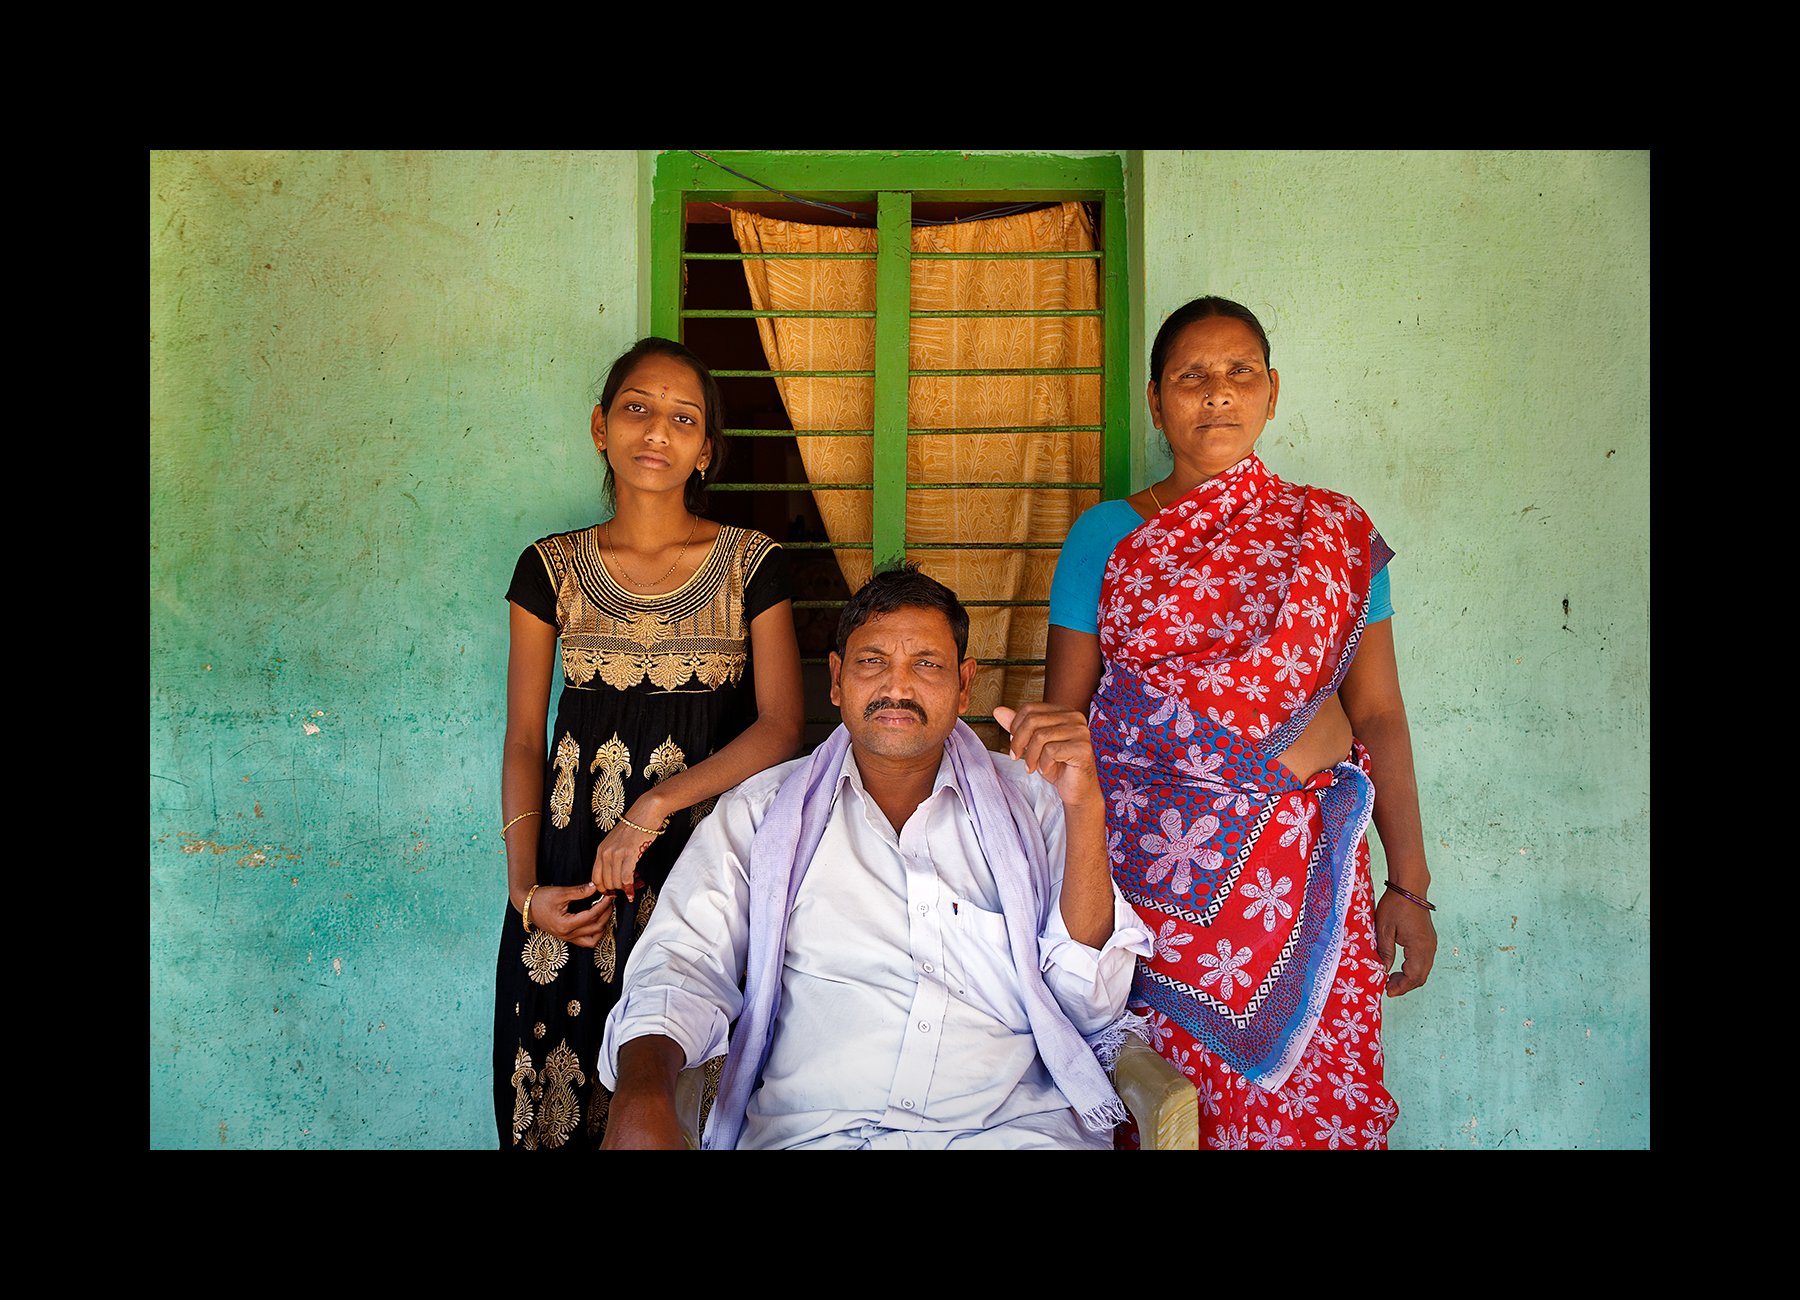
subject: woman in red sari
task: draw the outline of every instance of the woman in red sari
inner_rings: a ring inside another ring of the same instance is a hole
[[[1152,347],[1148,405],[1174,456],[1170,475],[1124,501],[1103,502],[1076,522],[1059,563],[1052,594],[1045,698],[1089,711],[1108,807],[1109,849],[1118,883],[1157,936],[1156,955],[1141,959],[1132,996],[1160,1053],[1194,1079],[1203,1145],[1220,1148],[1384,1147],[1398,1108],[1382,1084],[1381,994],[1399,996],[1426,983],[1436,946],[1409,731],[1398,682],[1385,569],[1392,552],[1351,497],[1278,479],[1253,450],[1279,398],[1266,334],[1248,308],[1208,296],[1173,312]],[[1365,832],[1373,819],[1387,855],[1386,888],[1375,902]]]

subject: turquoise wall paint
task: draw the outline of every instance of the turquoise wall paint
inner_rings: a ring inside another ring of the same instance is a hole
[[[616,153],[170,153],[151,156],[151,351],[150,1144],[154,1147],[447,1147],[487,1145],[493,1121],[485,1083],[502,884],[497,782],[506,644],[503,595],[519,550],[537,535],[594,521],[600,476],[585,429],[601,367],[637,336],[635,155]]]
[[[194,1148],[488,1147],[492,965],[503,882],[496,806],[505,645],[502,594],[519,549],[533,537],[597,517],[598,469],[584,432],[600,367],[641,332],[645,155],[597,153],[164,153],[151,156],[150,1146]],[[1284,392],[1262,449],[1279,472],[1356,494],[1394,544],[1403,679],[1413,719],[1445,942],[1431,987],[1392,1005],[1388,1055],[1404,1147],[1641,1146],[1648,1143],[1648,827],[1648,158],[1642,154],[1230,154],[1145,151],[1127,157],[1142,194],[1143,346],[1167,310],[1203,290],[1241,297],[1269,324]],[[1158,473],[1167,453],[1146,439],[1137,462]]]

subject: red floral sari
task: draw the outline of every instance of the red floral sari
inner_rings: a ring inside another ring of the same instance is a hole
[[[1343,681],[1362,633],[1371,577],[1392,555],[1357,503],[1337,492],[1285,483],[1253,455],[1174,502],[1117,545],[1102,577],[1099,637],[1106,668],[1090,714],[1108,808],[1109,852],[1118,884],[1156,936],[1156,955],[1140,961],[1133,992],[1162,1054],[1195,1078],[1203,1132],[1215,1146],[1382,1145],[1395,1108],[1380,1083],[1379,1014],[1385,970],[1375,954],[1365,832],[1374,803],[1368,757],[1359,742],[1337,766],[1302,782],[1276,761]]]

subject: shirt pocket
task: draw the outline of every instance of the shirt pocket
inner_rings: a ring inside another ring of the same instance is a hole
[[[1029,1023],[1019,992],[1018,979],[1010,948],[1005,917],[962,897],[953,897],[951,923],[946,932],[946,972],[951,978],[951,990],[959,999],[1016,1032],[1029,1032]],[[1035,953],[1037,945],[1034,936],[1029,948]]]

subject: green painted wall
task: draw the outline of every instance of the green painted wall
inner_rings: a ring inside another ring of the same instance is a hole
[[[628,150],[576,153],[165,153],[151,156],[150,1146],[194,1148],[487,1147],[492,1129],[487,1066],[496,926],[503,893],[496,798],[505,647],[502,594],[521,545],[595,518],[599,475],[584,432],[600,368],[648,319],[638,279],[649,160]],[[1144,153],[1127,156],[1142,202],[1143,340],[1171,307],[1204,290],[1238,296],[1264,314],[1283,376],[1281,410],[1262,447],[1279,472],[1352,491],[1395,544],[1399,643],[1433,845],[1444,949],[1430,988],[1392,1005],[1388,1059],[1406,1147],[1647,1145],[1648,161],[1645,155]],[[1147,474],[1165,454],[1148,440],[1135,453]]]
[[[151,157],[151,351],[150,1142],[153,1147],[450,1147],[487,1145],[493,1128],[486,1081],[495,951],[504,899],[497,788],[506,646],[503,595],[520,549],[537,535],[594,521],[600,475],[585,429],[602,366],[637,337],[636,155],[619,151],[578,154],[175,153]]]

